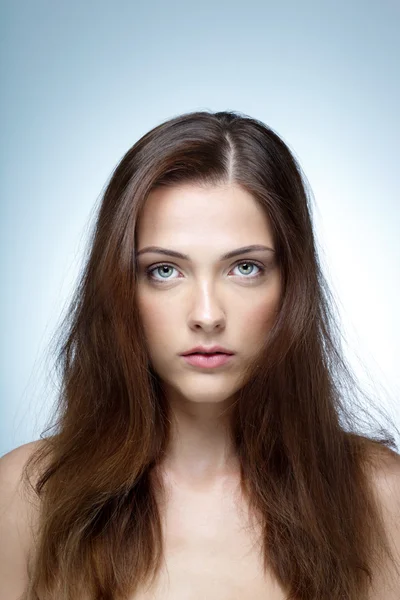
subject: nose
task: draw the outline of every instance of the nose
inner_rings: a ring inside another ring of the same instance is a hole
[[[188,317],[189,327],[193,329],[202,329],[207,332],[210,332],[217,328],[222,329],[225,327],[226,321],[225,313],[212,285],[207,282],[203,282],[199,285],[194,287],[191,308]]]

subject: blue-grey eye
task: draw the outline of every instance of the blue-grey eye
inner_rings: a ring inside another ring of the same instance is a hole
[[[253,272],[254,268],[254,266],[258,266],[253,263],[248,262],[246,263],[242,263],[236,266],[240,268],[246,267],[245,268],[246,272],[243,274],[249,275],[247,274],[251,274]],[[249,272],[246,268],[248,269],[250,266],[250,273]]]
[[[166,265],[162,265],[158,267],[157,266],[156,270],[164,279],[164,275],[168,275],[169,273],[164,272],[173,270],[173,267]]]

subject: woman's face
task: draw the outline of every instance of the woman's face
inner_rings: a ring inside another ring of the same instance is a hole
[[[148,197],[137,225],[136,237],[137,277],[137,295],[139,311],[144,328],[153,368],[162,380],[168,397],[199,403],[229,403],[241,386],[244,369],[260,350],[276,315],[280,294],[280,274],[277,266],[271,229],[265,213],[250,194],[237,185],[227,185],[204,188],[197,185],[186,185],[178,187],[154,189]],[[181,354],[199,345],[208,346],[220,345],[234,353],[225,365],[214,368],[205,368],[188,364]],[[221,259],[223,255],[249,245],[263,245],[266,249],[244,251],[233,257]],[[154,246],[184,254],[188,258],[178,258],[147,249]]]

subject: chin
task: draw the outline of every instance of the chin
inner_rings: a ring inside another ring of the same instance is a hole
[[[199,387],[197,384],[196,389],[191,389],[186,387],[173,388],[172,394],[177,400],[181,399],[185,402],[190,402],[194,404],[208,404],[208,405],[225,403],[233,399],[236,389],[228,390],[225,385],[223,390],[221,389],[216,389],[211,385],[204,385],[199,393]]]

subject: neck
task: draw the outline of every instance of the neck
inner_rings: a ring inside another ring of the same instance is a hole
[[[171,433],[169,446],[166,451],[163,463],[163,469],[171,475],[177,481],[191,485],[207,485],[232,475],[238,472],[238,461],[230,438],[229,423],[229,404],[204,403],[200,404],[186,401],[175,401],[171,400],[169,404],[171,408]]]

